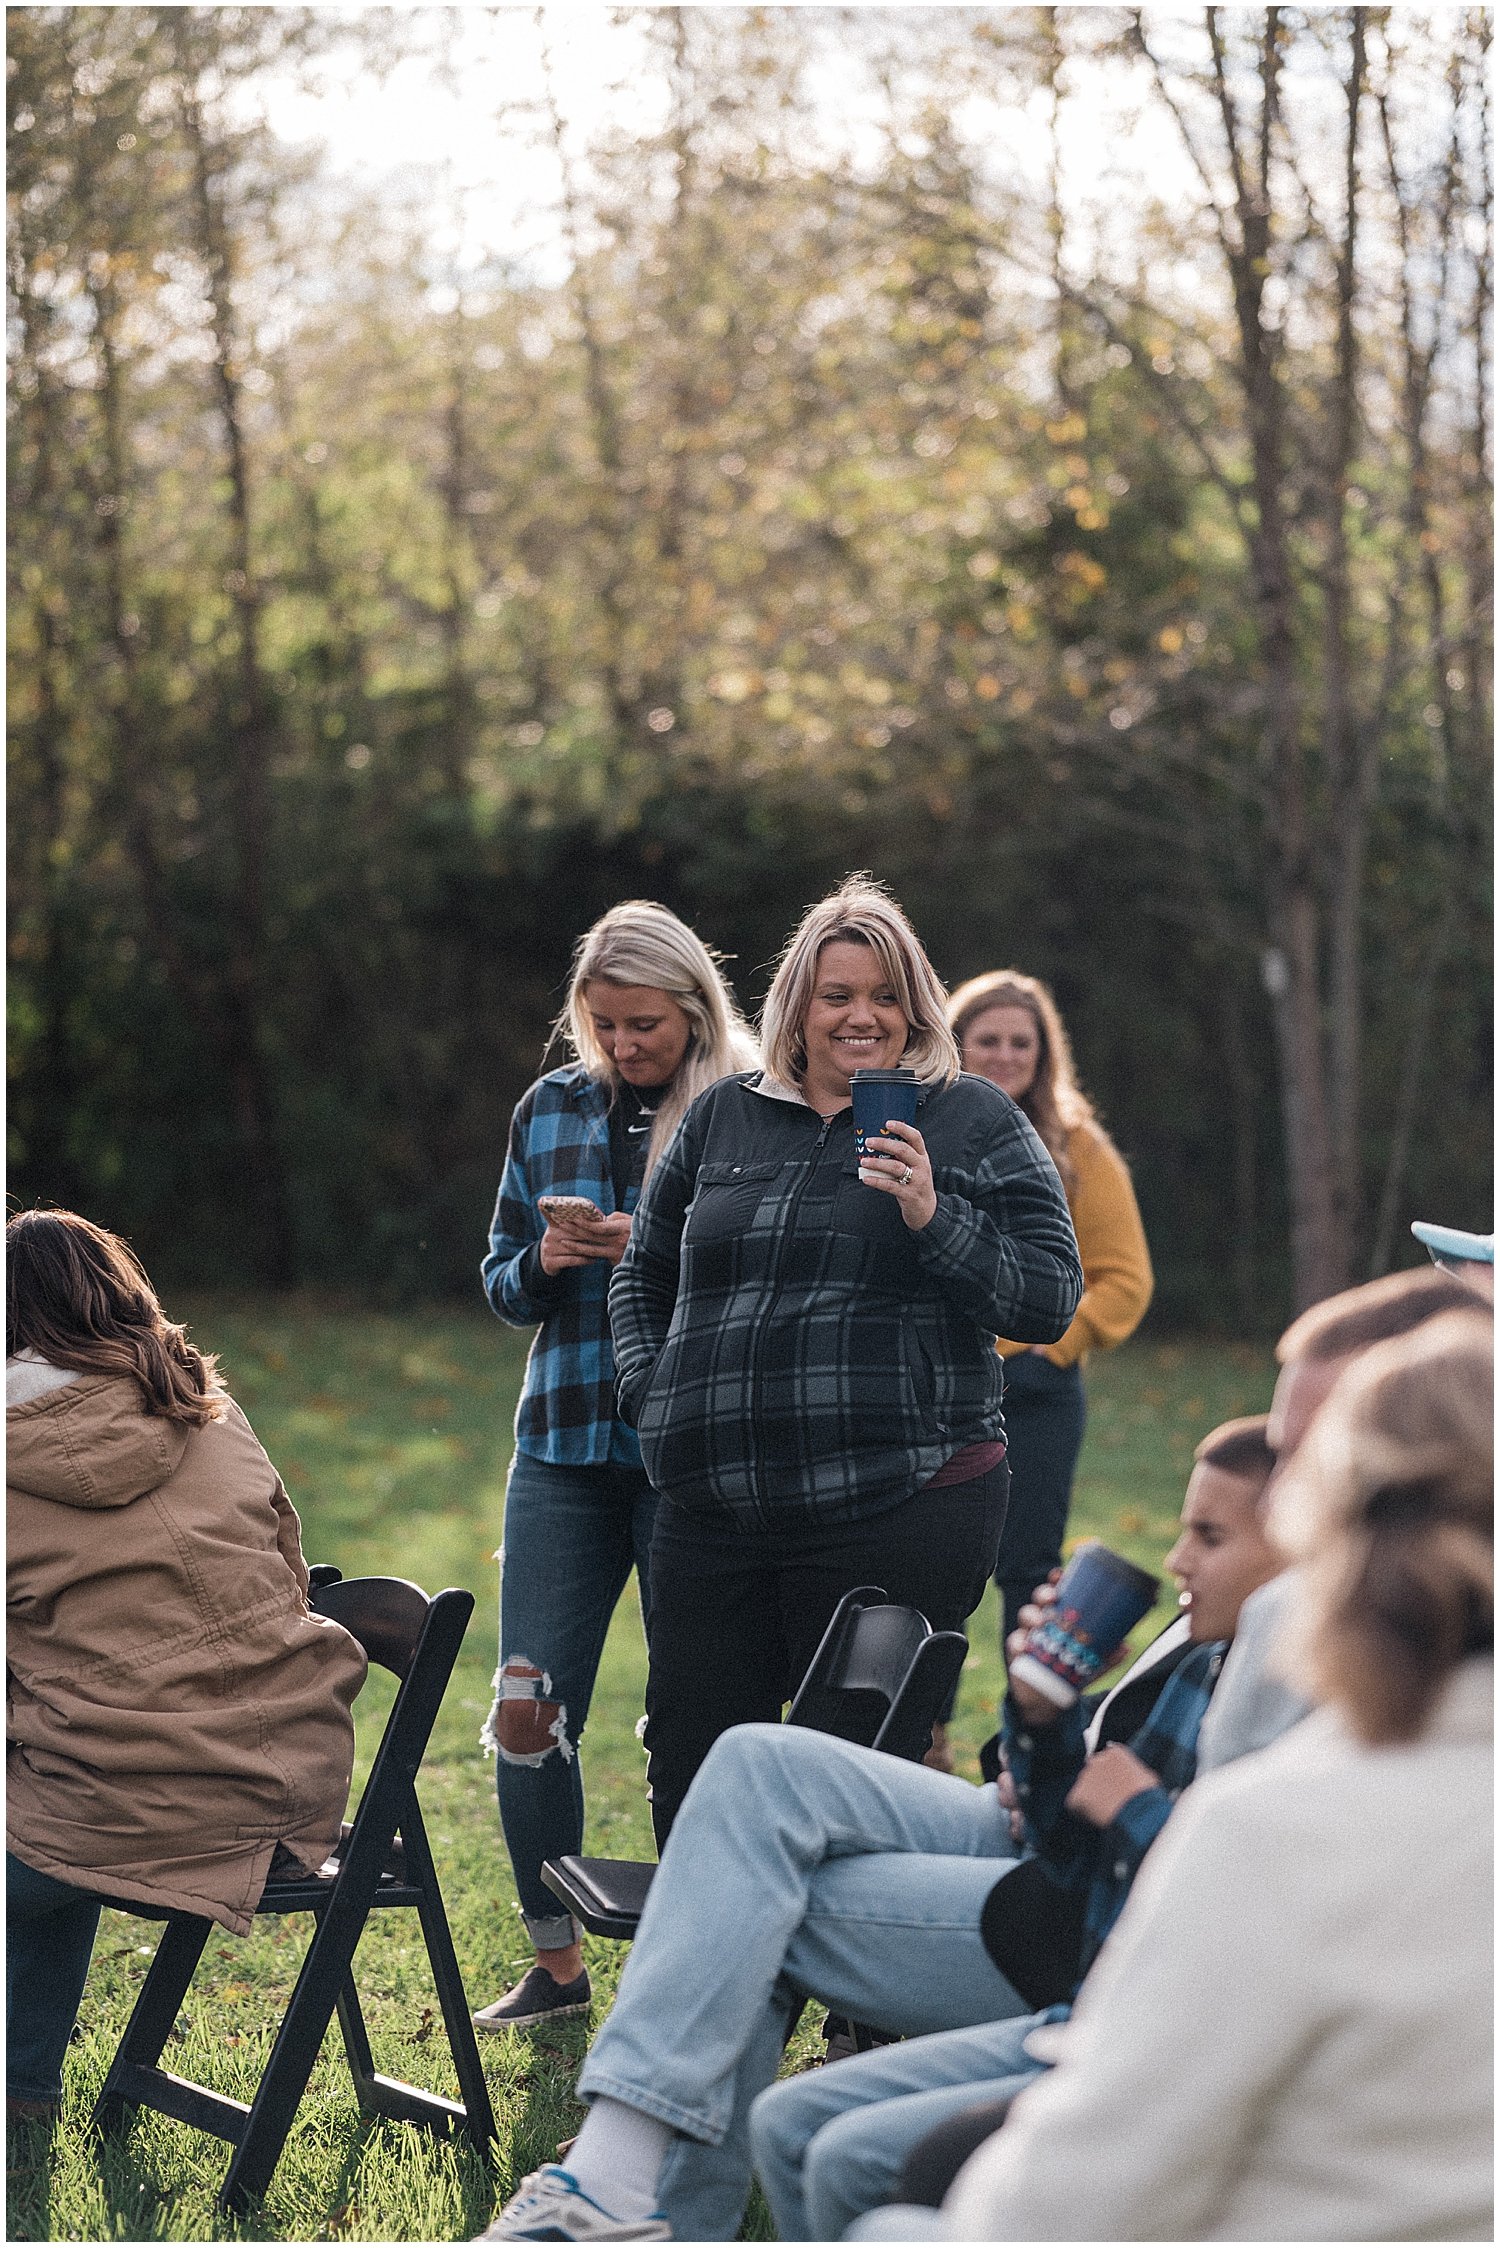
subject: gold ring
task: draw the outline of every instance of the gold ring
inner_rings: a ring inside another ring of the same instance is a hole
[[[902,1173],[900,1182],[903,1186],[911,1184],[914,1174],[913,1166],[907,1165]]]

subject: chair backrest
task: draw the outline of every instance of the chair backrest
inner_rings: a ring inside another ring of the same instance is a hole
[[[387,1576],[347,1580],[328,1574],[328,1564],[310,1571],[310,1605],[316,1612],[337,1622],[361,1643],[369,1659],[404,1679],[411,1670],[432,1606],[426,1593],[412,1581]]]
[[[324,1565],[309,1572],[312,1608],[345,1626],[373,1659],[402,1680],[367,1779],[344,1853],[346,1867],[360,1853],[383,1854],[391,1827],[400,1824],[475,1603],[472,1592],[452,1587],[430,1597],[409,1580],[386,1578],[341,1580]]]
[[[914,1760],[924,1752],[932,1725],[967,1653],[967,1641],[961,1633],[933,1633],[927,1619],[916,1609],[889,1602],[882,1588],[864,1585],[843,1596],[789,1709],[786,1720]]]

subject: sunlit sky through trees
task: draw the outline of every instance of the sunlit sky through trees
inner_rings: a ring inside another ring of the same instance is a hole
[[[664,45],[670,8],[546,7],[328,11],[367,22],[390,14],[406,53],[381,72],[358,46],[318,58],[300,78],[278,73],[245,92],[280,139],[323,147],[329,167],[351,192],[374,200],[428,205],[434,278],[445,258],[465,272],[498,257],[540,281],[558,279],[567,264],[558,218],[560,171],[539,112],[550,79],[573,155],[582,161],[600,134],[648,135],[661,130],[669,107]],[[908,66],[951,51],[954,29],[1021,11],[902,8],[768,10],[795,19],[806,50],[798,154],[876,167],[883,158],[892,97],[882,82],[892,61]],[[1106,64],[1070,62],[1059,126],[1067,204],[1095,252],[1114,220],[1122,252],[1131,224],[1124,207],[1138,188],[1177,202],[1193,191],[1188,159],[1148,106],[1145,70],[1116,57]],[[956,128],[997,184],[1040,185],[1051,160],[1051,97],[1045,90],[961,94],[950,111]],[[1190,38],[1201,11],[1148,11],[1167,48]],[[1068,9],[1075,35],[1090,17],[1102,25],[1119,11]],[[685,10],[701,23],[728,10]],[[822,147],[807,145],[808,116]]]

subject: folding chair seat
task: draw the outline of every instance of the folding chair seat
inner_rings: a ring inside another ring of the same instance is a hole
[[[247,2106],[164,2070],[159,2060],[215,1923],[187,1913],[164,1915],[167,1925],[95,2106],[93,2123],[101,2132],[116,2127],[128,2108],[147,2107],[229,2141],[235,2149],[218,2198],[225,2210],[235,2210],[268,2186],[335,2009],[361,2113],[414,2122],[441,2133],[464,2132],[482,2156],[495,2138],[495,2122],[414,1782],[475,1602],[471,1593],[453,1588],[430,1597],[407,1579],[343,1579],[324,1564],[311,1571],[313,1609],[336,1620],[401,1682],[352,1825],[345,1825],[337,1850],[316,1875],[268,1878],[256,1914],[312,1913],[314,1932],[254,2100]],[[355,1950],[371,1910],[407,1907],[417,1910],[462,2096],[461,2104],[376,2072],[352,1971]],[[139,1905],[106,1899],[120,1910],[140,1914]]]
[[[969,1646],[963,1633],[934,1631],[917,1609],[890,1603],[883,1589],[865,1585],[846,1594],[833,1615],[784,1720],[918,1762],[929,1744],[932,1726],[960,1672]],[[541,1878],[590,1933],[626,1940],[635,1934],[655,1869],[652,1863],[569,1855],[545,1862]]]

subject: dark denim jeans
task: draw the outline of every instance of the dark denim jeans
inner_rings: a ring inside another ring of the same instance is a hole
[[[539,1877],[545,1859],[582,1850],[585,1809],[579,1749],[599,1664],[613,1612],[634,1565],[640,1585],[643,1625],[650,1622],[649,1554],[656,1499],[643,1470],[621,1466],[577,1467],[553,1464],[517,1450],[508,1479],[501,1562],[500,1655],[495,1704],[484,1738],[497,1752],[497,1792],[501,1822],[528,1933],[538,1950],[560,1949],[575,1940],[575,1924]]]
[[[1079,1367],[1059,1367],[1040,1353],[1027,1352],[1006,1359],[1004,1409],[1011,1474],[1011,1498],[995,1572],[1005,1608],[1001,1647],[1020,1607],[1060,1561],[1071,1501],[1073,1480],[1085,1429],[1086,1401]]]
[[[82,1997],[101,1909],[98,1898],[34,1869],[7,1852],[6,1947],[7,2019],[6,2089],[9,2097],[38,2101],[59,2099],[62,2091],[62,2062]]]
[[[989,1474],[962,1485],[918,1491],[891,1509],[857,1520],[752,1531],[662,1503],[652,1551],[653,1614],[645,1739],[649,1755],[653,1823],[660,1850],[691,1781],[718,1736],[737,1723],[775,1722],[803,1675],[843,1594],[864,1583],[882,1586],[892,1600],[917,1607],[937,1630],[960,1629],[979,1602],[995,1563],[1006,1506],[1008,1464],[1002,1460]]]

